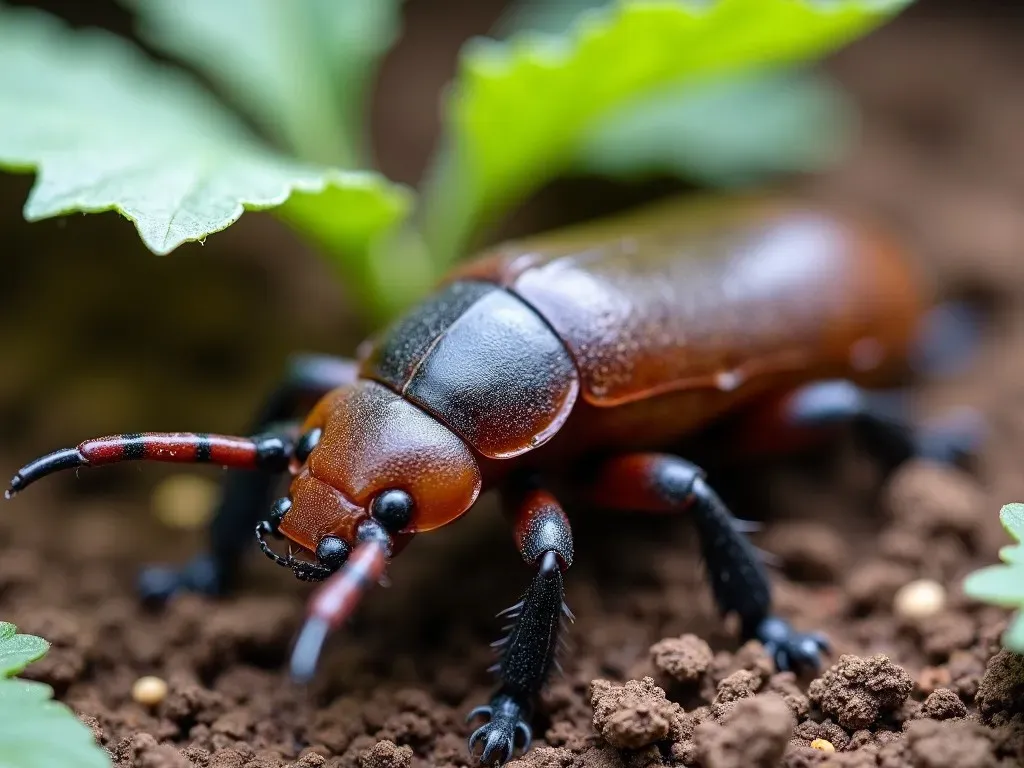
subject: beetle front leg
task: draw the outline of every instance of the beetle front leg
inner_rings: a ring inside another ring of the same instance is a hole
[[[564,602],[563,572],[572,562],[573,542],[568,519],[555,499],[545,491],[530,489],[509,500],[514,504],[514,530],[517,547],[524,560],[536,568],[536,574],[520,602],[500,614],[510,620],[505,637],[494,644],[502,656],[492,669],[498,673],[500,684],[488,705],[475,708],[469,715],[469,720],[481,714],[490,720],[475,730],[468,741],[471,753],[478,742],[482,742],[481,763],[497,762],[502,764],[510,760],[520,736],[523,752],[528,749],[532,735],[528,722],[537,696],[545,685],[556,658],[563,620],[572,616]]]
[[[186,564],[178,567],[149,566],[140,573],[138,587],[140,595],[147,603],[160,604],[177,592],[188,591],[220,596],[231,589],[243,555],[252,547],[254,527],[267,516],[275,488],[285,468],[281,467],[278,472],[228,469],[222,485],[221,497],[210,524],[208,550],[199,554]],[[286,377],[265,402],[251,425],[252,432],[260,432],[295,417],[300,408],[310,408],[330,390],[354,381],[356,377],[356,364],[350,360],[320,355],[297,355],[290,361]]]
[[[584,494],[594,503],[613,508],[658,513],[690,513],[695,521],[702,555],[717,605],[722,615],[737,614],[744,639],[757,639],[764,645],[780,670],[820,667],[820,652],[827,649],[826,639],[818,633],[799,633],[783,619],[772,615],[770,582],[760,555],[744,534],[742,522],[737,520],[706,481],[703,469],[675,455],[644,453],[610,459],[599,466]]]

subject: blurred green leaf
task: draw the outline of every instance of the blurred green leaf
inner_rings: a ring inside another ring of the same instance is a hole
[[[1024,504],[1018,503],[1012,503],[1002,506],[1000,513],[1000,520],[1004,528],[1018,544],[1005,546],[1000,551],[1000,557],[1005,562],[1013,564],[1024,564]]]
[[[368,111],[368,93],[379,59],[395,41],[399,30],[400,0],[245,0],[244,5],[235,0],[120,0],[138,14],[142,38],[155,47],[195,66],[223,89],[270,134],[303,160],[350,167],[366,167],[368,160],[364,134]]]
[[[16,625],[0,621],[0,732],[0,765],[15,768],[50,768],[64,765],[85,768],[107,768],[111,765],[108,754],[96,744],[90,731],[66,706],[52,700],[53,690],[45,684],[10,678],[47,653],[50,645],[40,637],[17,633]]]
[[[411,204],[408,192],[375,173],[343,171],[298,163],[269,151],[249,135],[240,122],[181,72],[156,65],[122,39],[97,30],[73,31],[54,17],[31,9],[0,8],[0,114],[0,167],[39,173],[24,210],[27,219],[36,220],[77,211],[92,212],[115,210],[132,220],[148,249],[163,255],[185,242],[199,240],[234,223],[246,209],[271,208],[283,204],[295,192],[330,195],[346,205],[332,212],[366,243],[403,219]]]
[[[1024,612],[1018,612],[1013,617],[1007,629],[1002,636],[1002,643],[1005,648],[1012,650],[1018,653],[1024,653]]]
[[[45,640],[32,635],[18,634],[16,626],[8,622],[0,622],[0,677],[9,678],[19,673],[32,662],[39,659],[47,653],[49,645]]]
[[[52,700],[53,690],[45,684],[14,679],[0,681],[0,765],[16,768],[54,768],[58,766],[73,766],[77,768],[109,768],[111,764],[108,754],[96,744],[91,732],[66,706]]]
[[[1000,511],[1000,521],[1010,536],[1019,543],[1001,548],[1000,556],[1004,563],[985,567],[968,575],[963,584],[965,593],[971,597],[998,606],[1012,608],[1024,608],[1024,510],[1024,503],[1011,503],[1003,506]],[[1004,647],[1024,654],[1024,611],[1017,611],[1002,639]]]
[[[356,290],[354,298],[368,314],[368,320],[375,325],[385,322],[417,300],[432,287],[438,277],[431,261],[417,234],[408,227],[396,227],[396,210],[379,204],[386,198],[368,197],[350,189],[334,187],[320,194],[295,193],[276,213],[316,248],[332,257],[342,268],[343,276]],[[336,215],[341,209],[348,212],[346,216]]]
[[[480,39],[466,45],[447,107],[447,145],[431,175],[424,211],[428,244],[445,261],[458,256],[475,229],[568,168],[595,125],[624,104],[671,84],[678,86],[757,67],[784,65],[820,56],[871,30],[908,5],[911,1],[813,3],[808,0],[720,0],[707,8],[672,0],[619,0],[610,6],[582,13],[565,37],[523,32],[504,42]]]
[[[658,174],[672,174],[702,183],[731,187],[750,184],[769,174],[811,171],[836,158],[844,144],[853,112],[837,90],[823,77],[809,73],[778,73],[735,76],[662,90],[635,103],[630,103],[597,124],[584,140],[574,167],[581,170],[610,176],[629,177]]]
[[[986,567],[972,573],[964,581],[964,591],[973,598],[1004,607],[1024,607],[1024,565],[1000,565]]]

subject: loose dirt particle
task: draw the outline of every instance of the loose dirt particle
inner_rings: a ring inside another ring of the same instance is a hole
[[[145,676],[138,679],[132,686],[132,698],[139,703],[149,707],[154,707],[163,702],[168,693],[168,684],[161,678],[153,676]]]
[[[894,597],[893,607],[899,617],[911,621],[930,617],[942,611],[946,603],[946,590],[942,585],[932,579],[920,579],[909,583],[900,588]]]
[[[978,723],[964,719],[944,723],[936,720],[922,719],[909,723],[902,739],[884,746],[879,754],[879,765],[884,766],[910,766],[914,768],[994,768],[997,764],[990,733]]]
[[[785,702],[774,694],[763,694],[738,702],[720,724],[710,721],[702,723],[696,730],[695,739],[699,756],[705,768],[769,768],[777,764],[785,750],[795,724],[793,716]]]
[[[900,526],[915,531],[924,538],[941,533],[952,533],[970,540],[977,530],[980,510],[984,508],[985,499],[975,479],[960,470],[928,461],[918,460],[909,462],[899,469],[888,484],[888,504]]]
[[[115,752],[115,756],[121,768],[193,768],[191,761],[177,749],[170,745],[160,745],[155,737],[147,733],[139,733],[133,737],[124,739],[118,746]]]
[[[575,756],[572,751],[563,748],[539,747],[517,759],[507,764],[506,768],[568,768],[573,764]]]
[[[914,684],[904,668],[894,665],[886,655],[878,654],[868,658],[862,658],[852,655],[843,655],[836,664],[811,683],[808,690],[809,697],[825,713],[836,717],[840,724],[848,728],[864,728],[875,722],[881,712],[898,708],[911,692]]]
[[[645,677],[642,681],[632,680],[619,687],[605,680],[594,680],[591,686],[591,703],[594,711],[593,726],[606,741],[613,746],[626,749],[637,749],[667,739],[671,731],[679,731],[683,713],[680,707],[666,699],[665,691],[656,685],[651,677]]]
[[[1024,712],[1024,656],[1003,649],[988,662],[975,699],[983,721],[993,725],[1001,725],[1008,721],[1016,713]]]
[[[681,683],[693,683],[699,680],[709,668],[714,658],[711,648],[703,639],[691,634],[686,634],[678,638],[667,638],[651,646],[650,651],[651,660],[657,669]]]
[[[925,701],[918,713],[918,717],[940,720],[963,717],[967,715],[967,708],[957,694],[948,688],[940,688],[931,693]]]
[[[388,740],[383,740],[378,742],[371,748],[362,754],[359,759],[360,768],[409,768],[412,764],[413,750],[407,746],[399,746]]]

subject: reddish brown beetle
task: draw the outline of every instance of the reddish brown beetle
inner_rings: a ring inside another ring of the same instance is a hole
[[[802,634],[771,613],[770,585],[758,553],[697,466],[684,459],[686,442],[714,428],[734,456],[755,457],[821,441],[837,424],[856,425],[892,466],[921,453],[951,461],[977,436],[973,429],[914,430],[883,410],[862,386],[882,385],[905,364],[928,307],[927,292],[898,246],[869,228],[802,205],[752,198],[718,203],[672,201],[590,225],[502,246],[457,270],[434,294],[361,348],[356,362],[320,357],[302,357],[257,420],[252,438],[185,433],[123,435],[92,440],[38,459],[15,474],[8,496],[54,470],[132,460],[208,462],[243,471],[228,472],[222,503],[212,525],[210,551],[181,569],[148,569],[140,581],[146,598],[165,599],[179,589],[226,592],[253,527],[263,552],[305,580],[327,580],[311,601],[310,615],[293,652],[293,673],[309,676],[328,631],[348,617],[366,588],[381,578],[387,563],[416,534],[440,528],[468,512],[483,491],[498,488],[513,520],[516,547],[537,572],[521,602],[506,612],[512,625],[497,668],[500,684],[490,704],[472,711],[489,719],[469,740],[483,742],[482,760],[509,760],[518,739],[528,748],[530,710],[552,667],[564,616],[563,573],[574,560],[569,520],[550,490],[557,481],[577,504],[693,516],[716,602],[723,614],[738,614],[744,637],[761,639],[781,668],[816,665],[825,640],[817,634]],[[289,495],[270,505],[274,476],[291,471]],[[291,421],[311,397],[316,403],[301,425]],[[267,537],[287,539],[287,555],[273,551]]]

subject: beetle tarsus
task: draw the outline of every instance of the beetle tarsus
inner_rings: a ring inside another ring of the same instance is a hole
[[[474,730],[469,739],[469,748],[471,755],[478,743],[482,743],[483,747],[479,759],[481,765],[502,765],[508,762],[514,754],[517,744],[523,752],[527,751],[532,741],[532,730],[522,717],[523,709],[512,696],[505,695],[496,695],[490,705],[476,707],[467,717],[467,722],[484,715],[489,721]]]
[[[799,672],[808,671],[817,672],[822,666],[821,653],[829,651],[830,645],[826,637],[820,633],[802,633],[797,631],[785,620],[776,616],[769,616],[760,623],[753,633],[754,637],[761,642],[766,651],[773,660],[778,670]]]

